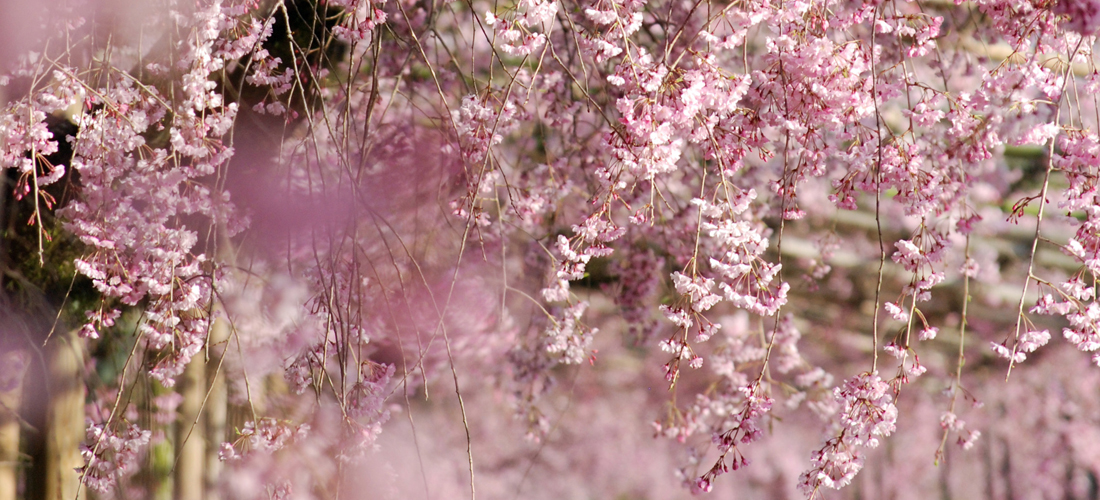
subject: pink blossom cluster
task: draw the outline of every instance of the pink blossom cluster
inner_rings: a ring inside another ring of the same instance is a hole
[[[102,394],[119,394],[148,381],[170,392],[189,365],[214,359],[243,427],[221,445],[227,468],[221,487],[232,497],[319,498],[353,483],[352,470],[379,459],[389,431],[399,429],[420,447],[418,420],[444,416],[464,445],[472,497],[484,448],[473,438],[502,411],[556,462],[552,447],[573,437],[567,416],[597,410],[607,385],[627,380],[649,390],[634,399],[657,434],[688,450],[688,465],[669,469],[694,494],[720,488],[719,475],[773,459],[767,444],[790,420],[825,435],[785,473],[809,498],[852,483],[860,470],[883,458],[875,448],[921,414],[936,432],[972,449],[988,422],[955,406],[994,378],[982,370],[1050,357],[1060,343],[1100,361],[1100,310],[1094,283],[1100,272],[1100,149],[1095,51],[1099,10],[1092,0],[977,0],[971,4],[895,2],[584,0],[574,3],[526,0],[506,4],[351,0],[268,2],[205,0],[185,5],[169,1],[137,35],[70,26],[46,48],[15,60],[0,107],[0,168],[14,181],[12,197],[30,209],[44,267],[48,238],[61,232],[78,242],[77,257],[64,260],[98,297],[82,307],[81,342],[106,349],[123,338],[137,347]],[[104,492],[138,467],[142,447],[172,424],[179,398],[138,394],[152,413],[145,431],[109,411],[89,427],[84,482]],[[1060,399],[1042,407],[1085,427],[1090,419]],[[55,133],[57,120],[72,120],[75,136]],[[312,7],[311,30],[290,27]],[[65,165],[47,160],[70,148]],[[505,456],[486,468],[522,462]],[[1049,414],[1044,422],[1072,436]],[[536,464],[541,448],[522,459]]]
[[[151,432],[129,423],[121,424],[119,430],[114,430],[108,425],[88,422],[86,442],[81,452],[86,464],[81,470],[82,480],[89,488],[104,494],[114,491],[120,478],[137,470],[142,451],[149,443]]]
[[[336,0],[328,3],[330,5],[344,9],[344,14],[341,19],[341,23],[333,29],[333,34],[339,39],[354,42],[361,42],[370,38],[376,28],[387,21],[388,15],[382,8],[386,0],[375,1],[365,0]]]
[[[895,395],[888,384],[875,373],[862,373],[846,381],[844,385],[834,389],[835,399],[842,404],[838,413],[840,417],[840,429],[838,435],[826,441],[824,445],[813,453],[811,461],[813,467],[801,475],[799,482],[800,489],[813,498],[822,487],[837,489],[845,487],[864,466],[864,459],[860,453],[859,448],[876,448],[880,443],[880,439],[890,436],[896,429],[898,410],[894,403]]]

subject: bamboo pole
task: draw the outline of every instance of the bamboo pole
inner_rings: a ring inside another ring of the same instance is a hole
[[[49,395],[46,438],[47,442],[45,470],[45,498],[50,500],[88,498],[77,470],[85,464],[79,449],[85,438],[85,391],[83,370],[85,359],[84,342],[73,331],[53,340],[47,350],[49,363]]]
[[[29,359],[28,354],[22,350],[12,350],[0,355],[0,500],[16,500],[18,494],[19,476],[21,472],[19,446],[21,418],[18,413],[21,403],[24,377]]]
[[[207,442],[211,445],[206,448],[206,455],[203,474],[207,500],[222,500],[219,491],[216,487],[222,468],[222,463],[219,457],[219,445],[227,440],[228,396],[224,370],[222,363],[225,347],[229,337],[229,328],[224,320],[214,321],[208,341],[209,360],[206,364],[208,387],[207,401],[204,410],[205,425],[204,429]]]
[[[203,403],[206,393],[206,363],[202,356],[195,356],[188,365],[179,382],[179,393],[184,397],[179,409],[179,419],[176,428],[177,433],[176,446],[178,453],[174,471],[175,495],[176,500],[204,500],[204,462],[206,454],[206,436],[204,422],[201,415]]]

